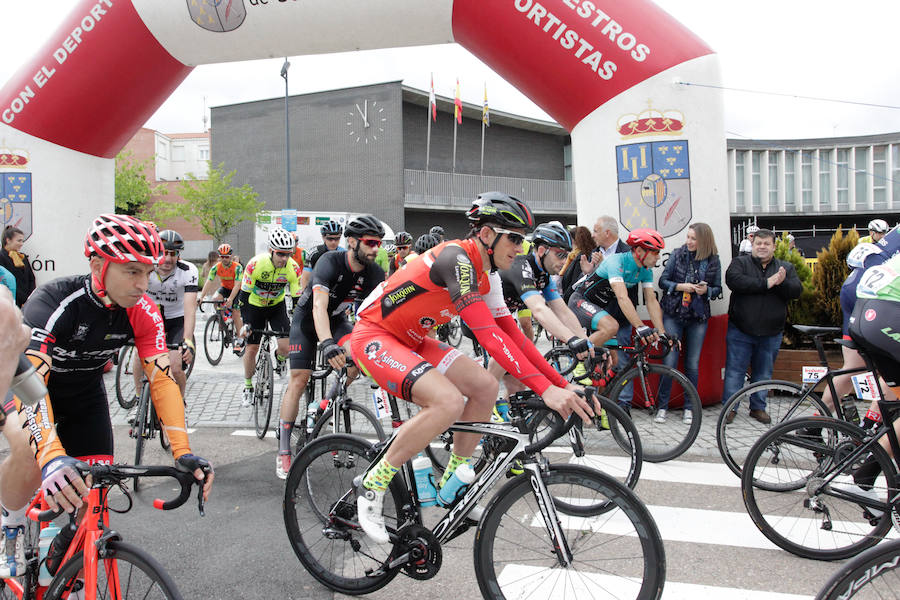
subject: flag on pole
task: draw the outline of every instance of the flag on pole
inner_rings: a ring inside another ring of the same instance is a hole
[[[455,100],[454,99],[455,108],[454,110],[456,122],[460,124],[462,123],[462,102],[460,96],[460,87],[458,78],[457,77]]]
[[[482,120],[483,124],[488,127],[490,126],[490,118],[488,102],[486,87],[486,83],[485,82],[484,91],[484,98]]]
[[[436,121],[436,100],[433,79],[433,73],[431,76],[431,87],[429,95],[429,106],[431,113],[433,121]]]

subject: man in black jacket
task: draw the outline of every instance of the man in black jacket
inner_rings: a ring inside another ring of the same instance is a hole
[[[774,258],[775,236],[771,230],[761,229],[755,233],[751,254],[734,257],[726,272],[726,283],[732,292],[728,311],[729,321],[726,339],[727,352],[722,402],[724,403],[743,386],[746,370],[749,365],[752,372],[751,383],[771,378],[773,364],[781,344],[788,302],[799,297],[802,289],[801,283],[791,263]],[[750,400],[750,416],[763,424],[768,424],[772,421],[766,410],[766,398],[753,395]],[[735,417],[733,412],[725,417],[729,424]]]

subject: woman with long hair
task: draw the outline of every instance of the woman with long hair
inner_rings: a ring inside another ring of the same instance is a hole
[[[660,303],[663,310],[663,321],[666,334],[673,339],[681,339],[685,353],[684,373],[696,388],[699,378],[699,363],[701,351],[710,315],[710,299],[716,297],[722,292],[721,277],[721,266],[712,230],[707,223],[694,223],[688,227],[685,244],[675,249],[669,258],[659,281],[659,285],[663,293]],[[671,377],[662,377],[659,385],[657,423],[666,421],[672,383]],[[679,353],[676,347],[663,358],[664,363],[674,368],[678,365]],[[683,421],[690,424],[693,416],[692,411],[703,407],[684,406]]]
[[[583,274],[580,265],[580,260],[581,256],[591,257],[592,253],[596,246],[591,233],[590,229],[584,226],[577,226],[572,233],[573,243],[573,249],[570,253],[560,272],[561,276],[559,289],[563,294],[566,301],[573,285]]]
[[[0,249],[0,265],[8,270],[14,277],[16,281],[16,296],[15,301],[18,307],[23,305],[36,286],[35,276],[28,256],[21,251],[25,238],[23,231],[17,227],[7,226],[4,230],[2,236],[2,249]]]

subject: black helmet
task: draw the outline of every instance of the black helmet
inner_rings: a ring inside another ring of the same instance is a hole
[[[321,228],[321,232],[322,236],[331,235],[341,235],[343,231],[342,227],[338,222],[333,220],[328,220]]]
[[[430,233],[426,233],[419,237],[415,242],[414,251],[420,255],[426,252],[430,249],[438,245],[440,241],[437,237]]]
[[[568,251],[572,250],[572,239],[567,229],[559,221],[553,221],[539,225],[534,231],[533,238],[533,244],[540,244],[549,246],[562,248]]]
[[[412,237],[408,232],[404,231],[400,231],[395,234],[394,242],[395,246],[407,246],[412,245]]]
[[[182,252],[184,248],[184,241],[180,234],[179,234],[173,230],[166,230],[159,232],[159,236],[163,243],[165,250]]]
[[[430,234],[437,236],[440,238],[443,238],[445,234],[444,229],[440,226],[433,226],[429,231]]]
[[[477,225],[492,223],[504,227],[511,227],[531,231],[534,226],[534,218],[532,212],[525,203],[507,194],[500,192],[487,192],[479,195],[466,214],[467,219]]]
[[[362,215],[353,219],[346,225],[345,236],[350,237],[360,238],[365,235],[368,235],[380,238],[384,238],[385,232],[382,222],[372,215]]]

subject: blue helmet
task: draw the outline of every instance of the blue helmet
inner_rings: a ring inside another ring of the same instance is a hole
[[[532,240],[535,245],[543,245],[562,248],[568,251],[572,250],[572,239],[567,229],[559,221],[551,221],[551,222],[540,224],[534,231]]]
[[[343,228],[338,222],[333,220],[328,220],[321,228],[321,232],[322,236],[333,235],[341,235],[343,232]]]

